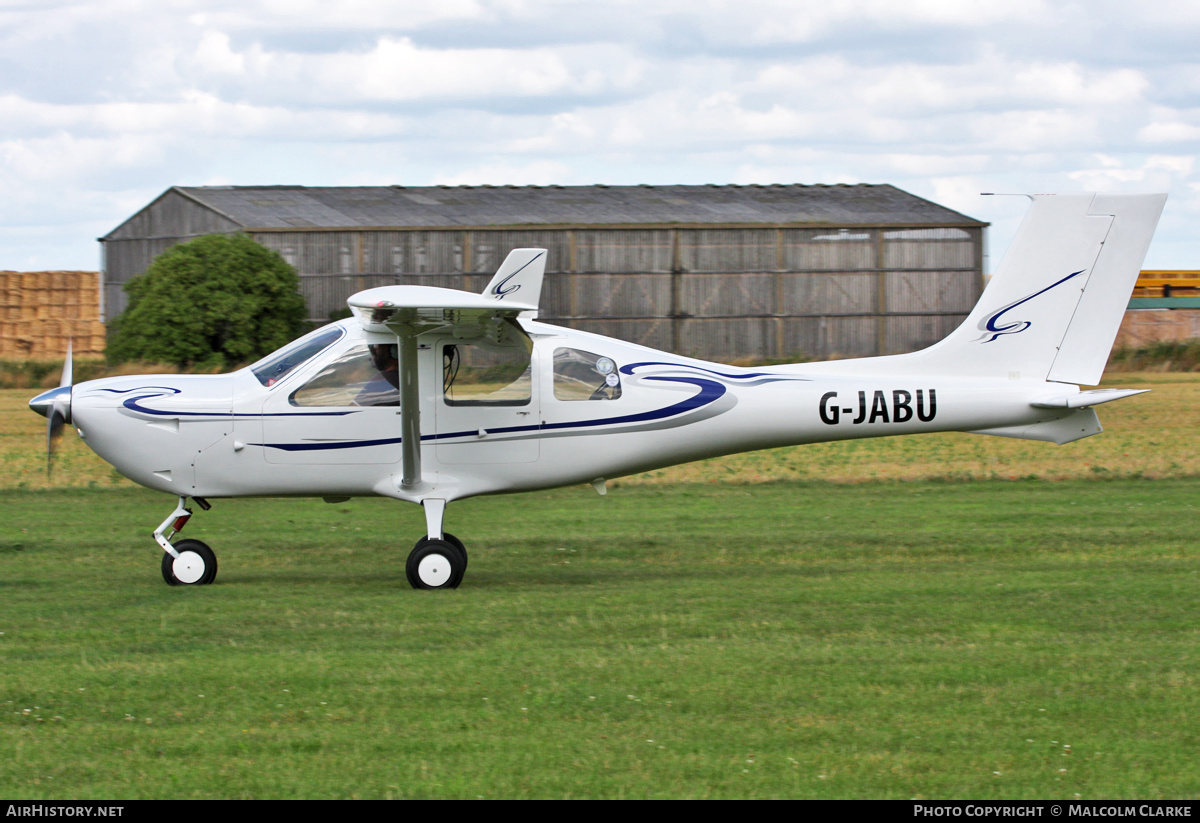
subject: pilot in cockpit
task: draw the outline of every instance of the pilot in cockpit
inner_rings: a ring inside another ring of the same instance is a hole
[[[376,406],[399,405],[399,378],[398,347],[394,344],[373,344],[368,346],[372,362],[377,372],[376,376],[362,387],[355,399],[354,404],[361,406]]]

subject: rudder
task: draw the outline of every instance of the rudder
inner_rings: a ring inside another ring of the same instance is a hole
[[[905,357],[908,367],[918,372],[1094,384],[1098,382],[1165,199],[1165,195],[1102,195],[1088,194],[1031,195],[1032,204],[999,268],[966,321],[939,344]]]
[[[1113,222],[1098,259],[1094,265],[1046,380],[1095,386],[1099,382],[1166,199],[1166,194],[1142,195],[1096,195],[1088,214],[1110,214]]]

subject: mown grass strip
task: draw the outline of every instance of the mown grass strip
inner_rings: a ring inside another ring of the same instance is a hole
[[[731,487],[691,484],[619,489],[605,498],[577,489],[456,502],[447,522],[472,550],[467,580],[455,593],[413,592],[404,580],[403,559],[422,527],[419,510],[382,501],[223,501],[191,522],[186,534],[212,543],[222,563],[216,586],[169,589],[159,578],[157,552],[148,535],[172,500],[140,490],[11,491],[0,494],[0,792],[12,798],[251,797],[733,797],[1196,798],[1197,621],[1196,480],[1104,482],[867,483],[854,485],[783,482]]]

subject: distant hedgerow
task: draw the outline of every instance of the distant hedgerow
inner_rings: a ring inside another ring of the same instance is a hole
[[[1111,355],[1108,371],[1176,371],[1189,372],[1200,371],[1200,337],[1182,340],[1155,342],[1145,347],[1134,349],[1128,348],[1115,350]]]

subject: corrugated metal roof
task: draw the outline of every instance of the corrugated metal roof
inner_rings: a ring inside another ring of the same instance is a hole
[[[545,225],[782,224],[983,226],[987,224],[888,185],[862,184],[856,185],[546,186],[320,187],[282,186],[236,186],[174,187],[175,191],[224,215],[248,229],[533,226]]]

